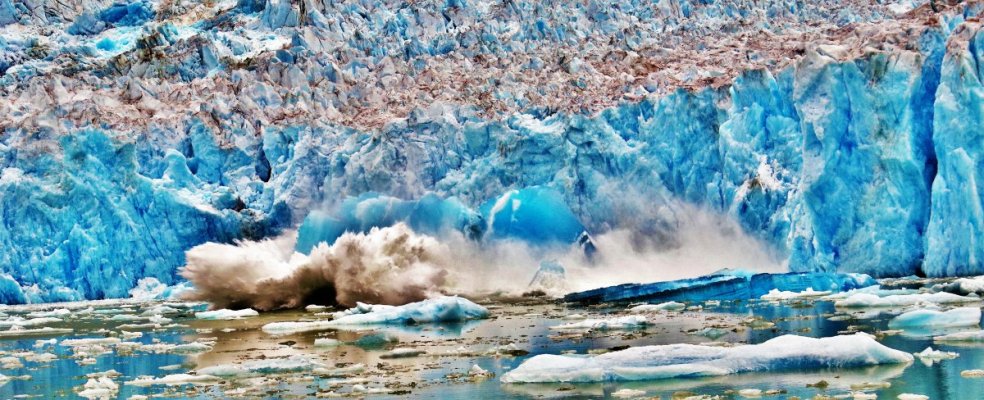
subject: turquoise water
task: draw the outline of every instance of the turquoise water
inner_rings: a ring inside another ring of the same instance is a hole
[[[854,369],[745,374],[724,377],[602,384],[502,384],[496,378],[535,354],[570,352],[585,353],[613,347],[706,342],[759,343],[784,333],[820,337],[856,331],[876,333],[886,329],[889,313],[869,319],[829,320],[838,310],[828,301],[794,303],[737,302],[677,313],[658,314],[654,326],[637,330],[563,334],[548,327],[568,322],[564,317],[573,313],[595,316],[621,311],[625,307],[573,308],[549,302],[485,304],[492,307],[493,319],[462,324],[383,328],[359,332],[329,331],[279,336],[268,335],[259,329],[265,323],[318,317],[301,311],[265,313],[258,317],[229,321],[198,321],[190,315],[197,308],[181,308],[171,323],[155,329],[142,328],[143,337],[122,340],[139,344],[209,342],[211,350],[195,355],[141,353],[112,348],[105,354],[83,357],[60,343],[64,338],[118,336],[121,322],[107,319],[109,315],[83,314],[76,310],[63,321],[45,326],[75,329],[75,334],[53,336],[60,344],[35,347],[36,341],[50,339],[43,336],[0,340],[0,349],[6,357],[17,357],[24,367],[3,368],[0,373],[13,378],[0,387],[0,398],[28,397],[49,398],[75,398],[90,374],[113,370],[121,374],[113,379],[120,389],[109,398],[128,398],[133,395],[164,395],[171,398],[305,398],[333,396],[353,396],[377,398],[604,398],[621,389],[643,390],[647,396],[721,395],[738,399],[737,389],[779,390],[778,398],[846,395],[868,383],[866,393],[876,393],[881,399],[894,399],[901,393],[923,394],[933,399],[984,399],[984,379],[963,378],[960,371],[984,368],[984,345],[933,345],[931,337],[912,337],[900,334],[879,337],[882,344],[908,352],[918,352],[927,347],[960,353],[960,357],[926,365],[917,358],[913,364]],[[125,384],[145,375],[158,377],[223,364],[237,364],[301,355],[330,368],[364,364],[364,372],[341,377],[324,377],[309,370],[218,381],[205,385],[188,385],[139,387]],[[478,354],[494,346],[510,343],[530,353],[522,356],[495,356]],[[427,352],[415,358],[387,359],[379,357],[394,347],[410,347]],[[33,362],[17,352],[54,353],[58,358],[50,362]],[[465,373],[475,364],[497,375],[488,379],[472,379]],[[314,348],[313,341],[324,336],[348,343],[337,347]],[[142,303],[122,312],[135,315],[158,304]],[[695,334],[711,325],[719,327],[715,339]],[[822,381],[829,383],[825,389],[806,386]],[[886,383],[891,386],[872,389],[870,383]],[[84,358],[94,359],[94,364],[79,363]],[[10,309],[6,312],[13,316],[24,312]],[[119,304],[96,308],[119,309]]]

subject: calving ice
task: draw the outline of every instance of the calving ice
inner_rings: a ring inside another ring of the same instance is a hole
[[[86,398],[209,397],[603,397],[756,396],[961,399],[983,353],[954,345],[979,341],[984,269],[984,214],[977,174],[984,171],[984,67],[981,1],[840,1],[630,0],[625,2],[533,0],[310,1],[0,0],[0,340],[14,339],[0,361],[0,397],[77,395]],[[910,365],[913,353],[934,361]]]

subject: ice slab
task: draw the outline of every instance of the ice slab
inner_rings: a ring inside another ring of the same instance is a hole
[[[816,339],[792,335],[777,337],[761,344],[732,347],[718,347],[684,344],[636,347],[592,357],[576,356],[538,355],[503,375],[501,381],[507,383],[590,382],[623,381],[701,377],[760,371],[781,371],[811,369],[856,367],[881,364],[908,363],[914,361],[911,354],[888,348],[867,335],[859,334]]]
[[[736,273],[732,271],[688,279],[644,284],[637,283],[620,285],[574,293],[564,296],[564,301],[581,303],[624,302],[636,301],[651,302],[684,301],[699,302],[710,300],[742,300],[759,298],[775,289],[784,291],[803,292],[807,290],[839,292],[876,285],[876,281],[868,275],[844,273],[804,273],[764,274]]]

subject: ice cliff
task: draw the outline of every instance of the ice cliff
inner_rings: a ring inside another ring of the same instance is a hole
[[[14,303],[126,296],[142,277],[175,284],[187,250],[201,243],[265,238],[295,227],[328,241],[345,231],[401,222],[423,231],[453,228],[480,240],[509,237],[537,243],[574,241],[615,229],[630,229],[640,245],[671,248],[686,211],[695,206],[735,220],[796,271],[863,272],[878,276],[984,274],[984,210],[975,173],[984,169],[983,39],[980,2],[687,1],[569,2],[244,0],[199,3],[178,0],[141,2],[0,0],[0,302]],[[539,201],[523,210],[524,195]]]

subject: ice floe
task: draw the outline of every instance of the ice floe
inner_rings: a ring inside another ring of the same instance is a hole
[[[663,311],[677,311],[685,309],[686,305],[682,303],[678,302],[671,301],[657,304],[648,304],[638,305],[630,308],[629,311],[631,313],[645,313]]]
[[[587,319],[583,321],[570,323],[551,327],[551,329],[558,330],[608,330],[631,329],[644,327],[650,324],[649,320],[645,316],[631,315],[629,316],[616,317],[607,319]]]
[[[882,345],[866,334],[851,335],[816,339],[792,335],[777,337],[761,344],[731,347],[718,347],[684,344],[634,347],[593,357],[546,355],[535,356],[503,376],[501,380],[506,383],[626,381],[724,375],[744,372],[788,370],[819,368],[841,368],[894,363],[908,363],[914,359],[911,354],[892,349]]]
[[[224,309],[194,313],[197,319],[208,320],[228,320],[259,316],[258,312],[252,309],[246,308],[248,309],[234,310]]]
[[[909,311],[894,318],[888,323],[889,329],[924,328],[946,328],[979,326],[981,318],[981,309],[977,307],[962,307],[946,311],[928,310],[929,309]]]
[[[958,332],[934,337],[934,342],[984,342],[984,330],[977,330],[979,331],[963,332]]]
[[[808,288],[802,292],[782,291],[778,289],[773,289],[768,293],[760,297],[761,300],[775,301],[816,298],[832,294],[830,291],[816,291],[811,288]]]

